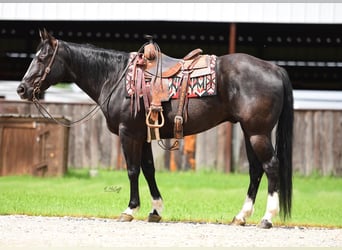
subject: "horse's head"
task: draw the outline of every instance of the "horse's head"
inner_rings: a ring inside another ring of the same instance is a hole
[[[34,98],[38,98],[38,94],[42,91],[46,90],[52,85],[57,83],[62,80],[63,75],[64,71],[64,64],[62,59],[57,56],[59,50],[58,41],[44,29],[44,31],[40,31],[41,42],[38,47],[37,52],[30,65],[20,84],[17,89],[18,95],[23,99],[33,100]]]

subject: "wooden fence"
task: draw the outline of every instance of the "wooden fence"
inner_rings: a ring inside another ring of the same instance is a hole
[[[305,175],[309,175],[314,173],[318,173],[324,175],[329,175],[342,176],[342,110],[295,110],[294,124],[293,151],[293,168],[295,172]],[[238,172],[248,172],[248,162],[246,156],[242,132],[238,125],[234,125],[233,148],[233,165]]]
[[[91,168],[106,167],[119,167],[118,165],[120,157],[120,149],[117,135],[116,137],[108,131],[105,120],[101,112],[98,112],[93,118],[86,122],[70,128],[69,139],[68,166],[78,168],[87,167]],[[92,107],[92,105],[87,103],[75,103],[71,104],[65,103],[45,103],[46,106],[51,114],[57,117],[63,117],[73,120],[80,118],[87,114]],[[31,103],[19,101],[1,101],[0,112],[8,114],[39,115],[39,113],[35,107]]]
[[[342,110],[336,111],[332,111],[326,110],[322,111],[316,110],[306,110],[308,111],[299,110],[295,112],[294,135],[294,158],[293,156],[294,169],[304,174],[309,174],[313,172],[318,172],[324,175],[342,175]]]
[[[333,175],[342,176],[342,110],[295,110],[293,158],[294,171],[306,175],[316,172],[326,175]],[[100,168],[121,169],[125,167],[118,138],[109,132],[104,117],[100,111],[93,118],[88,121],[70,129],[69,142],[68,166],[78,168]],[[227,159],[226,154],[225,128],[226,124],[221,125],[192,137],[190,140],[181,141],[180,151],[170,152],[160,149],[156,142],[152,142],[157,169],[213,169],[224,171]],[[232,148],[232,170],[239,172],[248,172],[248,163],[245,152],[244,139],[239,125],[233,125]],[[84,116],[91,109],[92,105],[87,103],[45,103],[51,113],[56,116],[63,116],[69,119],[74,120]],[[0,101],[0,114],[39,114],[36,109],[31,103],[20,101]]]

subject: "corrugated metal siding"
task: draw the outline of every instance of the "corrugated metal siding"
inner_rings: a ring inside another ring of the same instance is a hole
[[[5,20],[140,20],[144,21],[153,20],[178,21],[195,21],[218,22],[260,22],[283,23],[342,23],[342,3],[0,3],[0,19]]]

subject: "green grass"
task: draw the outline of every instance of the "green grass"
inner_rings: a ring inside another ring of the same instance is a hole
[[[129,182],[125,171],[110,171],[102,170],[97,177],[90,178],[87,170],[70,170],[64,178],[43,178],[27,176],[0,177],[0,214],[4,215],[11,214],[20,214],[50,216],[77,216],[115,218],[127,207],[129,196]],[[222,174],[214,172],[179,172],[175,173],[163,172],[157,172],[156,176],[164,201],[163,221],[195,221],[221,223],[229,223],[234,216],[238,213],[243,203],[249,181],[248,175],[236,174]],[[298,225],[313,226],[342,227],[341,209],[342,205],[342,178],[326,177],[296,177],[294,179],[294,193],[292,218],[286,222],[285,225]],[[265,210],[267,193],[266,188],[267,184],[265,176],[261,184],[255,206],[255,212],[248,222],[255,224],[259,222]],[[140,182],[141,208],[135,218],[144,220],[151,209],[151,200],[146,182],[141,174]],[[278,217],[273,221],[280,226],[284,224]]]

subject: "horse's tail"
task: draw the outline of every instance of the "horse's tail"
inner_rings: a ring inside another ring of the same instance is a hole
[[[281,68],[281,72],[282,76],[284,92],[284,99],[282,111],[278,122],[276,134],[276,149],[277,155],[279,162],[279,168],[280,188],[279,192],[280,212],[284,220],[291,216],[292,196],[292,149],[293,127],[294,114],[293,107],[293,99],[292,86],[288,75],[285,69]]]

